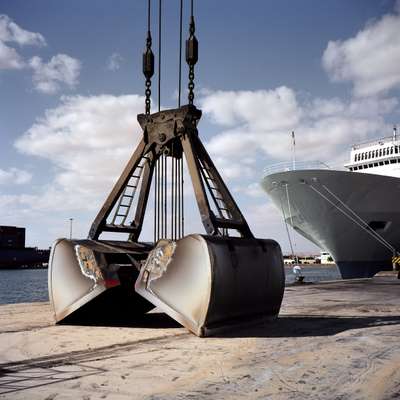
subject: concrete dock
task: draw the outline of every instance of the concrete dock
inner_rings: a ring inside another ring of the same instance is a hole
[[[237,399],[241,398],[270,399],[400,399],[400,281],[391,273],[368,280],[294,286],[287,288],[280,316],[277,322],[232,332],[228,335],[202,339],[195,337],[166,316],[158,313],[149,314],[141,322],[127,326],[78,326],[54,325],[49,303],[32,303],[0,306],[0,399],[86,399]]]

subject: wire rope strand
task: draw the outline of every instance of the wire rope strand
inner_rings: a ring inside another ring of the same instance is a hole
[[[181,216],[182,226],[182,230],[181,234],[183,238],[184,234],[185,219],[184,208],[184,184],[183,165],[183,156],[182,154],[180,170],[181,180],[181,203],[182,207],[181,208],[182,212]]]
[[[154,193],[153,191],[154,199],[154,204],[153,208],[154,218],[154,227],[153,237],[154,243],[156,243],[157,237],[157,170],[155,166],[154,177]]]
[[[173,149],[173,145],[172,143],[172,147],[171,166],[170,174],[171,183],[170,200],[171,198],[170,205],[171,214],[170,217],[170,225],[171,239],[174,239],[174,189],[174,166]]]
[[[177,159],[177,222],[177,237],[180,238],[181,230],[181,218],[180,209],[181,203],[180,198],[181,194],[180,181],[180,159]]]
[[[182,106],[181,105],[181,95],[182,75],[182,46],[183,26],[183,0],[180,0],[180,22],[179,51],[179,65],[178,90],[178,107]]]
[[[280,203],[283,216],[285,226],[287,234],[290,247],[292,255],[295,259],[296,262],[296,256],[294,253],[294,251],[290,235],[287,222],[285,213],[283,205],[281,196],[279,196],[280,200]]]
[[[321,186],[333,197],[346,209],[363,225],[364,225],[366,229],[370,229],[370,228],[367,222],[365,221],[355,212],[344,202],[327,187],[326,185],[322,184]],[[377,232],[373,230],[371,233],[378,237],[389,246],[393,247],[386,239]]]
[[[164,183],[165,179],[164,172],[164,154],[162,154],[161,157],[161,167],[160,165],[161,173],[161,194],[160,205],[161,213],[160,232],[161,238],[164,238],[164,206],[163,208],[164,202]]]
[[[159,0],[159,10],[158,31],[158,37],[159,47],[158,68],[158,111],[160,111],[161,103],[161,67],[162,47],[161,41],[162,17],[162,0]]]
[[[164,237],[166,238],[168,234],[167,231],[167,210],[168,206],[167,195],[167,158],[165,154],[164,155],[164,200]]]
[[[286,189],[286,194],[288,206],[289,217],[291,221],[291,226],[294,227],[293,220],[293,218],[291,210],[291,205],[290,201],[289,196],[288,184],[285,185]],[[295,237],[295,232],[293,235],[293,242],[295,251],[297,251],[297,249]]]
[[[177,223],[178,217],[177,212],[178,192],[177,188],[178,184],[177,179],[177,158],[175,157],[173,158],[174,168],[174,183],[175,181],[174,188],[174,200],[175,198],[174,207],[174,240],[176,240],[177,236]]]
[[[147,23],[148,31],[150,31],[150,24],[151,8],[151,0],[148,0],[148,8]]]
[[[327,201],[340,212],[345,216],[352,221],[363,230],[368,234],[374,238],[393,253],[395,250],[395,248],[389,244],[389,245],[382,241],[379,237],[375,236],[373,232],[367,229],[356,220],[348,214],[343,210],[338,207],[334,202],[329,199],[317,189],[311,185],[309,185],[309,187]]]
[[[177,190],[176,169],[176,163],[177,159],[175,158],[175,154],[173,154],[173,158],[171,159],[173,170],[173,198],[174,200],[172,209],[173,217],[173,233],[172,237],[175,241],[176,239],[176,227],[177,215],[176,211],[177,197]]]
[[[174,217],[174,228],[173,237],[175,241],[177,237],[177,200],[178,202],[177,193],[177,160],[175,156],[172,160],[174,167],[174,205],[173,209]]]
[[[157,240],[161,239],[160,238],[160,191],[161,185],[160,178],[161,180],[160,171],[160,159],[158,159],[157,162],[157,188],[158,186],[157,193]]]

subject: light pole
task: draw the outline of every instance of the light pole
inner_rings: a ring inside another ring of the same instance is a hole
[[[72,234],[73,222],[73,218],[69,218],[70,224],[70,239],[72,239]]]

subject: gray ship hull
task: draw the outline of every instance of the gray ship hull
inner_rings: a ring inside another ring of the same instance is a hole
[[[400,179],[388,176],[340,171],[314,169],[316,170],[296,170],[271,174],[263,177],[262,186],[278,208],[282,210],[285,220],[298,232],[321,248],[331,253],[344,279],[373,277],[379,271],[392,269],[391,259],[393,254],[392,250],[382,242],[381,238],[396,249],[400,249],[400,210],[398,197],[400,193]],[[375,237],[374,232],[380,236]]]

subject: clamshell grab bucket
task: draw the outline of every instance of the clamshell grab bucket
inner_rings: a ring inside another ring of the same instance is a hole
[[[197,127],[202,111],[190,104],[177,109],[165,110],[150,115],[140,114],[138,120],[143,130],[143,137],[93,222],[86,240],[59,239],[53,246],[49,266],[49,291],[57,322],[79,322],[94,324],[105,321],[137,321],[155,305],[198,336],[208,336],[235,326],[257,322],[277,317],[281,304],[284,290],[283,258],[279,245],[271,239],[255,239],[248,224],[199,138]],[[195,234],[184,236],[184,160],[188,171],[206,235]],[[139,242],[153,181],[153,241],[158,244]],[[124,241],[112,241],[99,238],[105,233],[124,236]]]
[[[89,240],[77,240],[59,239],[53,244],[49,262],[48,277],[49,298],[55,315],[56,322],[66,321],[93,322],[116,320],[120,322],[124,320],[132,320],[132,315],[141,315],[154,307],[134,291],[134,285],[139,273],[139,263],[134,260],[146,259],[150,248],[144,244],[121,242],[104,242]]]
[[[135,288],[138,293],[198,336],[208,336],[226,330],[231,327],[270,319],[277,316],[282,301],[284,289],[284,271],[281,251],[279,245],[272,240],[214,237],[195,234],[184,237],[176,242],[161,240],[150,254],[137,279]]]

